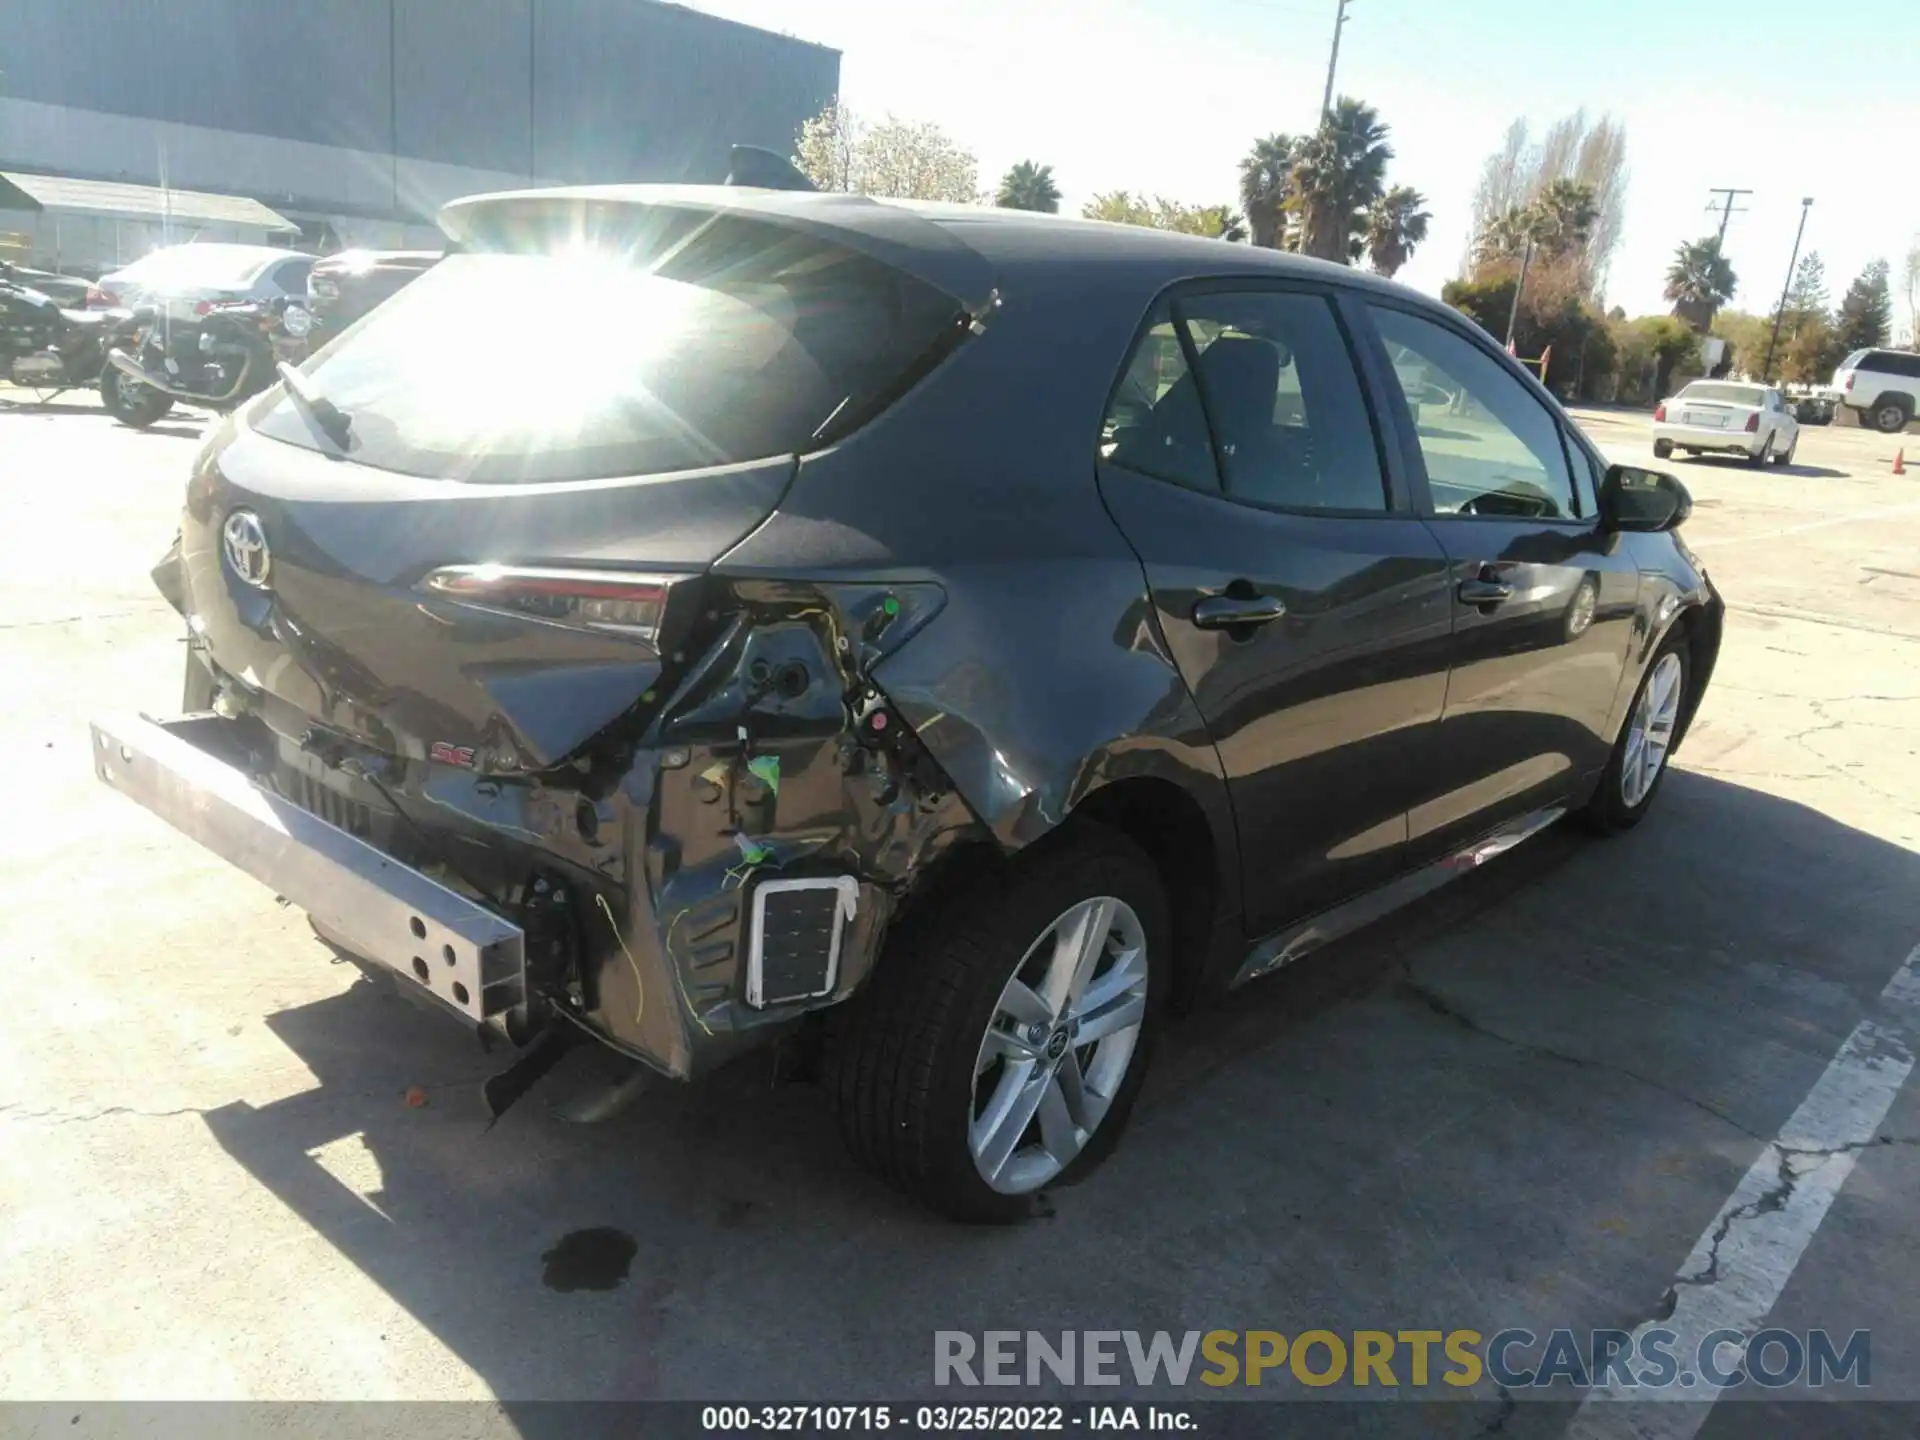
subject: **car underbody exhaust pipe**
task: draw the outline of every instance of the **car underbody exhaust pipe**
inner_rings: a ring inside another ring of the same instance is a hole
[[[116,348],[108,351],[107,362],[130,378],[169,397],[190,403],[221,407],[245,392],[250,381],[252,363],[243,366],[234,384],[224,395],[214,395],[179,386],[147,370],[124,352]]]

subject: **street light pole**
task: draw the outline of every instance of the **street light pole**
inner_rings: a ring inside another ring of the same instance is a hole
[[[1772,327],[1761,379],[1763,384],[1770,382],[1772,365],[1785,306],[1792,284],[1794,272],[1808,214],[1813,201],[1811,196],[1802,199],[1802,211],[1785,282]]]
[[[1528,236],[1522,262],[1518,276],[1506,334],[1506,345],[1510,352],[1514,347],[1518,313],[1534,246],[1533,238]]]
[[[1323,122],[1330,113],[1341,34],[1345,23],[1347,7],[1351,0],[1338,0],[1338,10],[1329,61],[1321,115]]]

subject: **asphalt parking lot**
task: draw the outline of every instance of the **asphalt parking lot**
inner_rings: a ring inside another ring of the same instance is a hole
[[[1655,814],[1631,836],[1601,843],[1556,829],[1440,895],[1185,1022],[1163,1050],[1126,1145],[1092,1181],[1052,1196],[1053,1215],[1006,1232],[956,1229],[918,1214],[844,1159],[825,1097],[751,1059],[698,1088],[662,1090],[600,1127],[562,1124],[540,1090],[488,1130],[475,1087],[496,1065],[463,1034],[334,965],[298,914],[91,778],[86,721],[101,710],[171,708],[180,689],[180,627],[146,576],[168,540],[202,420],[182,413],[147,434],[117,427],[86,400],[46,407],[0,388],[0,751],[12,760],[0,847],[0,932],[9,994],[0,1021],[0,1399],[854,1399],[929,1395],[935,1330],[1625,1329],[1736,1289],[1781,1328],[1873,1332],[1873,1394],[1920,1402],[1920,1105],[1895,1052],[1920,1029],[1920,984],[1882,994],[1920,943],[1920,474],[1892,476],[1893,436],[1808,428],[1791,470],[1676,461],[1697,502],[1685,534],[1730,602],[1714,685]],[[1465,1393],[1343,1408],[1351,1434],[1557,1434],[1595,1421],[1498,1391],[1490,1378]],[[1816,1150],[1792,1140],[1844,1049],[1866,1030],[1890,1039],[1869,1070],[1892,1094],[1865,1134]],[[1913,1411],[1849,1407],[1842,1430],[1815,1395],[1790,1403],[1724,1398],[1699,1434],[1912,1434]],[[545,1257],[568,1234],[605,1227],[632,1239],[632,1264],[615,1289],[561,1289]],[[1580,417],[1612,458],[1652,463],[1646,417],[1598,411]],[[1741,1192],[1778,1138],[1782,1186]]]

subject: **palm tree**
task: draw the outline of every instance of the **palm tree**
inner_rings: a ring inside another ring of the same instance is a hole
[[[1532,235],[1537,245],[1552,258],[1562,258],[1584,251],[1600,214],[1593,187],[1585,182],[1563,179],[1549,184],[1532,203]]]
[[[1426,239],[1431,216],[1424,208],[1427,198],[1410,186],[1394,186],[1374,203],[1367,213],[1365,246],[1375,272],[1390,278],[1410,259],[1416,247]]]
[[[1476,270],[1504,261],[1520,259],[1533,229],[1535,218],[1529,206],[1513,205],[1490,221],[1475,239],[1472,258]]]
[[[1737,277],[1722,253],[1718,239],[1710,237],[1680,245],[1668,269],[1664,294],[1674,305],[1674,314],[1700,332],[1707,328],[1719,306],[1732,298],[1737,286]]]
[[[1372,106],[1342,95],[1315,133],[1297,147],[1286,206],[1298,218],[1302,253],[1341,263],[1351,258],[1354,241],[1364,233],[1365,213],[1383,195],[1385,170],[1394,153],[1386,141],[1389,130]]]
[[[1245,243],[1248,238],[1248,230],[1241,214],[1228,205],[1201,207],[1202,220],[1213,237],[1232,243]]]
[[[1250,152],[1240,163],[1240,200],[1254,246],[1277,248],[1280,244],[1284,204],[1298,143],[1293,136],[1274,134],[1256,142]]]
[[[1024,160],[1011,167],[1001,181],[995,202],[998,207],[1057,214],[1061,197],[1050,167]]]

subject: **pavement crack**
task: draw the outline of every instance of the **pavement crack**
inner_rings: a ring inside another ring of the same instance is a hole
[[[92,621],[117,619],[149,614],[168,608],[163,600],[153,604],[120,610],[84,613],[39,619],[0,622],[0,631],[53,627]]]
[[[1777,1178],[1774,1184],[1753,1200],[1728,1210],[1722,1217],[1709,1241],[1707,1264],[1694,1274],[1677,1276],[1668,1293],[1673,1303],[1665,1306],[1669,1316],[1677,1305],[1678,1292],[1681,1287],[1697,1288],[1717,1284],[1719,1280],[1720,1248],[1737,1223],[1781,1210],[1790,1198],[1799,1177],[1792,1167],[1793,1153],[1782,1149],[1776,1142],[1772,1147],[1778,1154]]]
[[[1709,1240],[1706,1264],[1693,1274],[1677,1276],[1664,1295],[1652,1319],[1661,1322],[1669,1320],[1676,1309],[1681,1288],[1704,1288],[1720,1282],[1720,1249],[1737,1224],[1780,1211],[1790,1202],[1799,1180],[1819,1169],[1827,1161],[1842,1154],[1857,1154],[1871,1147],[1920,1144],[1920,1137],[1881,1136],[1831,1147],[1795,1147],[1772,1141],[1768,1148],[1777,1156],[1776,1180],[1754,1199],[1725,1212]],[[1795,1163],[1810,1160],[1811,1164]]]
[[[1459,1008],[1436,991],[1416,979],[1403,960],[1402,967],[1402,987],[1436,1014],[1470,1031],[1490,1038],[1521,1052],[1533,1054],[1579,1068],[1600,1070],[1626,1078],[1711,1116],[1748,1138],[1764,1145],[1768,1140],[1715,1106],[1636,1071],[1607,1060],[1570,1054],[1536,1042],[1519,1039],[1488,1026]]]
[[[146,1109],[135,1106],[112,1105],[86,1111],[72,1111],[57,1106],[34,1110],[24,1109],[21,1101],[0,1104],[0,1115],[15,1121],[37,1121],[52,1125],[84,1124],[111,1118],[162,1119],[186,1116],[206,1117],[227,1109],[236,1102],[229,1099],[218,1104],[201,1106],[189,1105],[165,1109]],[[354,1090],[334,1090],[323,1086],[286,1097],[275,1104],[377,1100],[406,1095],[408,1089],[418,1089],[430,1095],[445,1091],[479,1085],[494,1072],[488,1070],[486,1074],[418,1085]]]
[[[108,1106],[97,1110],[74,1113],[55,1108],[32,1111],[20,1109],[16,1106],[3,1106],[0,1111],[15,1111],[16,1119],[62,1124],[86,1123],[110,1117],[125,1116],[153,1119],[192,1115],[204,1116],[216,1107],[187,1106],[164,1110],[146,1110],[129,1106]]]

